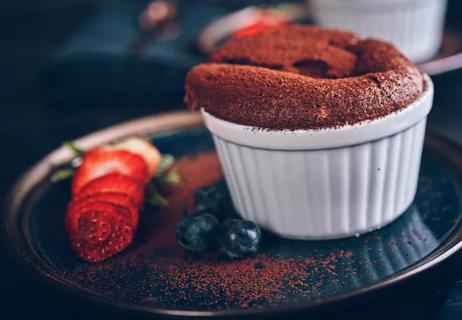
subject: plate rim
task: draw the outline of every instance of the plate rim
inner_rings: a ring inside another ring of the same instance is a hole
[[[262,316],[270,314],[276,314],[313,311],[326,306],[359,298],[368,293],[374,293],[383,289],[389,288],[416,277],[434,268],[453,255],[462,248],[462,220],[458,222],[448,236],[435,250],[413,265],[392,275],[377,283],[337,295],[308,302],[293,303],[281,306],[273,306],[260,309],[229,309],[210,311],[188,310],[179,310],[147,306],[118,301],[94,293],[74,283],[68,281],[62,276],[54,272],[53,268],[47,264],[33,248],[25,233],[25,222],[21,227],[19,223],[25,220],[19,217],[22,202],[53,168],[64,161],[69,160],[72,155],[65,147],[60,147],[38,161],[17,180],[6,197],[3,213],[1,234],[8,254],[20,268],[41,282],[57,290],[93,303],[97,303],[109,308],[114,308],[127,312],[135,312],[151,315],[182,317],[217,317],[240,316]],[[202,126],[203,122],[199,113],[193,113],[186,111],[178,111],[147,116],[118,124],[89,134],[75,140],[79,144],[86,148],[131,135],[153,134]],[[462,184],[462,147],[449,139],[433,132],[427,133],[425,144],[440,152],[456,171],[457,175],[456,179]]]

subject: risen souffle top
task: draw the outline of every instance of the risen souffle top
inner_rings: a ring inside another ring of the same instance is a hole
[[[187,75],[185,103],[193,110],[202,108],[216,117],[236,123],[270,129],[316,129],[352,124],[385,116],[395,111],[405,108],[419,97],[424,89],[424,81],[421,72],[391,44],[382,41],[370,39],[363,40],[348,32],[298,25],[291,25],[265,31],[252,35],[232,38],[212,54],[210,63],[205,63],[194,67]]]

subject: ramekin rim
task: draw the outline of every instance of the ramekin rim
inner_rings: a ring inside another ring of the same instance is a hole
[[[316,149],[340,147],[374,140],[400,132],[414,125],[427,116],[432,106],[434,87],[431,78],[426,74],[424,74],[425,87],[420,97],[407,107],[389,114],[383,117],[370,120],[366,120],[355,124],[347,124],[342,126],[317,129],[277,130],[272,130],[260,127],[239,124],[224,120],[214,116],[202,108],[200,109],[203,116],[206,127],[214,134],[223,139],[244,145],[272,149],[287,149],[291,150],[303,148],[310,149]],[[272,141],[262,141],[266,138],[271,138]],[[308,141],[320,139],[324,141]],[[335,139],[330,141],[329,137]],[[275,141],[277,140],[287,140],[285,141]]]

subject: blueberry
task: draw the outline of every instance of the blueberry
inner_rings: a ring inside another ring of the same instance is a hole
[[[219,223],[215,216],[209,213],[206,213],[192,217],[184,217],[178,224],[176,228],[176,238],[180,245],[186,250],[196,252],[202,252],[212,247],[215,241]]]
[[[259,248],[261,240],[261,232],[259,227],[254,223],[250,221],[238,219],[229,219],[222,223],[219,230],[218,241],[220,251],[231,258],[239,258],[256,252]]]
[[[219,191],[215,185],[211,185],[197,190],[194,194],[194,201],[195,205],[194,212],[200,213],[205,212],[209,212],[218,213],[219,209],[222,198],[222,196]]]

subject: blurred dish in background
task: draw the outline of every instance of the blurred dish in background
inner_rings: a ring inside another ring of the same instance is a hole
[[[295,21],[302,21],[308,16],[306,6],[298,3],[290,3],[272,7],[264,6],[250,6],[220,18],[208,25],[201,33],[199,37],[198,46],[202,52],[209,54],[215,50],[229,35],[243,36],[269,28]]]
[[[279,25],[294,22],[299,22],[312,23],[315,14],[310,6],[298,3],[289,3],[287,4],[271,7],[265,6],[255,6],[247,7],[224,16],[214,21],[205,28],[203,30],[199,36],[198,45],[201,51],[207,54],[212,52],[229,37],[233,35],[238,36],[244,35],[249,32],[257,32],[266,28],[276,27]],[[439,40],[435,50],[440,50],[432,53],[433,57],[421,63],[420,68],[431,76],[462,68],[462,37],[458,27],[454,28],[450,25],[443,35],[441,45]],[[419,31],[419,35],[425,35],[425,28]],[[447,0],[443,0],[439,3],[445,3]],[[357,3],[355,1],[347,3]],[[444,14],[445,5],[442,12]],[[442,24],[445,19],[441,19]],[[427,0],[421,2],[428,2]]]
[[[326,27],[340,28],[352,31],[363,37],[377,37],[392,42],[406,55],[415,62],[425,61],[435,56],[440,48],[443,32],[447,0],[358,0],[351,1],[333,0],[310,0],[311,7],[314,19],[317,24]]]

